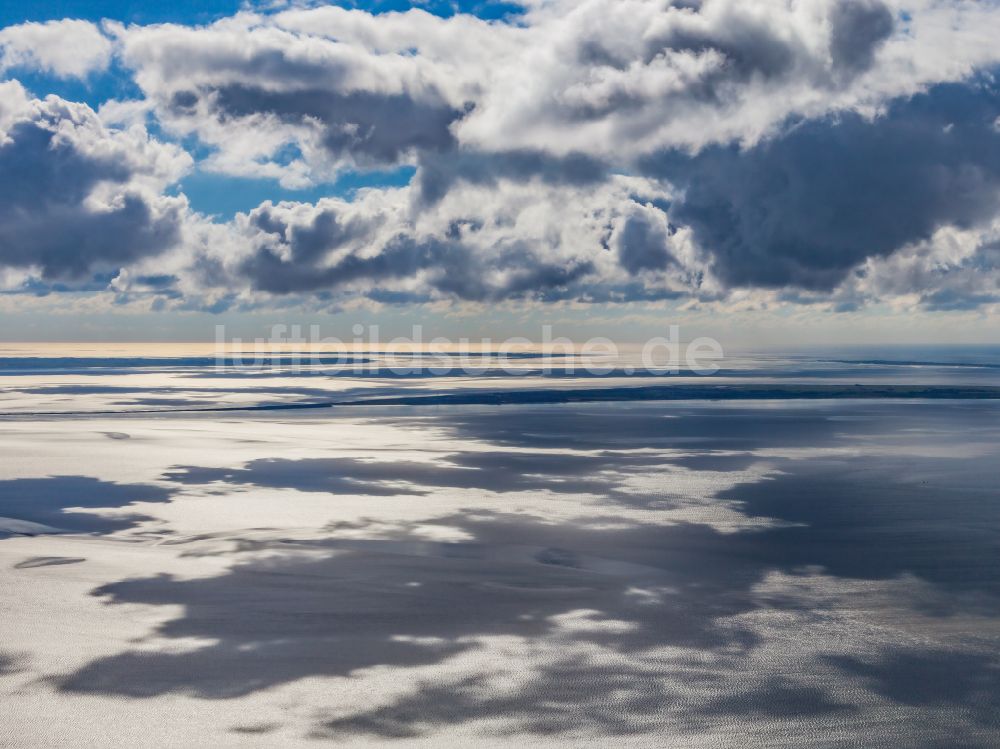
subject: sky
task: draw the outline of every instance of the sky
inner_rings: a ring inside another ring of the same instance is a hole
[[[354,325],[379,325],[385,335],[402,335],[419,323],[429,335],[539,338],[542,324],[577,339],[601,334],[627,342],[662,333],[670,323],[733,343],[1000,343],[1000,6],[996,0],[526,0],[522,2],[284,2],[63,0],[4,4],[0,20],[0,340],[210,340],[221,323],[231,336],[261,336],[274,324],[319,324],[326,336],[348,337]]]

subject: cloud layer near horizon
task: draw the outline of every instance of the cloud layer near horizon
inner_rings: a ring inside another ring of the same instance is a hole
[[[382,303],[535,301],[726,303],[738,296],[849,309],[885,302],[935,309],[992,308],[1000,301],[1000,92],[996,79],[1000,5],[952,0],[685,1],[615,0],[524,2],[523,13],[506,22],[458,14],[445,19],[417,10],[383,15],[329,6],[238,14],[206,26],[94,24],[69,20],[0,29],[0,70],[13,80],[0,85],[0,277],[9,290],[108,289],[120,301],[188,310],[282,304],[332,306],[360,298]],[[194,211],[176,184],[193,171],[231,180],[264,179],[290,189],[328,185],[346,174],[414,169],[408,185],[369,187],[349,196],[294,203],[268,200],[228,221]],[[99,110],[39,91],[37,77],[93,77],[113,66],[135,86],[134,98],[104,101]]]

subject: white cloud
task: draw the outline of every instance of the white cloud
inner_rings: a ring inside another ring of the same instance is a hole
[[[431,300],[629,301],[681,297],[718,305],[726,295],[744,305],[787,300],[844,305],[888,297],[917,298],[918,303],[962,305],[937,289],[974,301],[988,299],[1000,276],[988,232],[1000,175],[995,129],[980,127],[975,101],[947,123],[949,93],[933,89],[940,82],[963,81],[1000,63],[997,4],[941,0],[788,0],[676,2],[665,0],[537,0],[513,23],[489,22],[460,14],[442,19],[419,10],[378,15],[330,6],[236,15],[206,26],[105,24],[106,38],[94,25],[70,20],[0,30],[4,67],[28,65],[60,75],[83,75],[108,64],[113,47],[146,99],[104,104],[98,114],[60,100],[33,101],[15,84],[0,84],[0,139],[27,120],[65,144],[82,164],[121,164],[120,175],[88,181],[83,212],[117,211],[126,195],[139,195],[154,216],[176,211],[175,248],[130,256],[115,288],[124,293],[143,288],[142,277],[172,276],[173,305],[247,303],[283,296]],[[162,192],[192,165],[181,149],[151,139],[144,125],[151,119],[171,137],[194,136],[211,151],[198,168],[235,177],[267,177],[293,188],[331,181],[344,172],[415,165],[416,177],[408,188],[361,190],[357,199],[263,205],[225,225],[213,225]],[[941,248],[948,231],[962,233],[966,255],[945,261]],[[900,100],[929,90],[927,101],[903,112]]]
[[[192,158],[179,147],[154,141],[140,125],[121,130],[107,128],[87,105],[69,102],[52,95],[43,100],[31,99],[18,83],[0,85],[0,171],[5,177],[0,183],[0,264],[15,268],[32,269],[49,279],[86,279],[91,272],[112,270],[147,255],[157,254],[177,244],[180,227],[187,211],[185,198],[164,196],[161,191],[191,168]]]
[[[40,70],[63,78],[74,77],[82,78],[93,72],[105,69],[111,61],[112,43],[94,24],[84,21],[67,19],[37,23],[31,22],[0,29],[0,71],[22,67]]]
[[[657,0],[557,0],[532,5],[517,24],[491,23],[459,14],[445,20],[420,11],[377,15],[334,7],[289,10],[272,16],[245,13],[204,28],[164,26],[118,29],[124,58],[165,123],[223,149],[211,165],[224,172],[286,177],[292,183],[326,179],[339,169],[359,164],[412,162],[416,153],[450,146],[489,152],[530,149],[558,155],[579,152],[620,164],[663,147],[693,149],[734,140],[748,146],[773,133],[791,116],[815,117],[848,109],[875,115],[886,101],[940,81],[960,79],[979,67],[1000,61],[993,35],[999,11],[989,4],[917,0],[904,6],[878,0],[822,0],[818,2],[707,0],[698,8]],[[291,142],[302,151],[289,166],[273,159]]]
[[[607,182],[572,189],[535,180],[524,183],[506,180],[487,186],[462,183],[433,206],[422,206],[413,188],[365,189],[352,201],[329,198],[314,203],[266,203],[222,226],[189,221],[186,248],[165,258],[148,259],[139,264],[132,275],[149,274],[167,262],[185,296],[171,303],[182,307],[197,299],[214,301],[227,294],[232,305],[272,304],[281,297],[298,299],[307,304],[346,304],[356,297],[391,303],[430,303],[446,299],[475,303],[584,301],[593,302],[669,299],[689,295],[715,296],[703,259],[683,233],[662,239],[673,244],[668,251],[675,259],[669,267],[626,270],[609,242],[638,210],[666,225],[666,215],[650,201],[662,204],[667,197],[660,186],[643,178],[617,177]]]

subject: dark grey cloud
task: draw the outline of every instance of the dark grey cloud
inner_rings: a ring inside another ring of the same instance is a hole
[[[752,78],[779,79],[796,72],[832,83],[836,82],[827,74],[825,61],[799,35],[782,33],[788,31],[775,25],[772,18],[747,12],[737,4],[731,5],[721,18],[712,23],[701,22],[701,3],[687,6],[694,12],[686,17],[687,21],[675,23],[666,34],[648,40],[644,61],[648,63],[665,52],[717,53],[724,61],[720,73],[707,82],[717,85],[732,81],[746,81]],[[831,4],[828,11],[830,60],[834,71],[844,74],[858,74],[873,66],[876,50],[891,34],[895,26],[892,11],[880,0],[840,0]]]
[[[222,123],[234,122],[259,115],[270,115],[286,125],[319,126],[321,146],[336,158],[348,158],[360,166],[379,166],[396,164],[413,152],[447,150],[455,144],[450,125],[464,114],[450,105],[438,93],[426,92],[419,98],[408,93],[384,93],[373,91],[343,92],[328,88],[278,90],[246,84],[229,84],[216,87],[205,87],[197,92],[186,90],[175,93],[170,101],[180,115],[195,110],[200,100],[204,102],[210,115]]]
[[[283,258],[276,247],[262,247],[241,265],[240,273],[249,280],[255,289],[275,294],[305,293],[339,289],[354,284],[373,287],[374,298],[392,302],[393,297],[378,285],[388,281],[413,278],[425,273],[424,282],[429,289],[448,296],[471,301],[485,301],[512,298],[541,298],[560,292],[595,270],[591,263],[577,260],[562,262],[549,261],[523,246],[510,246],[486,257],[459,242],[432,238],[419,239],[399,233],[374,254],[363,255],[352,252],[327,265],[316,265]],[[404,293],[400,300],[408,301],[413,298],[411,293]]]
[[[722,104],[739,96],[740,89],[753,80],[775,83],[797,78],[825,88],[838,88],[872,67],[878,49],[892,33],[895,24],[893,14],[881,0],[841,0],[830,5],[828,13],[828,57],[822,48],[809,44],[800,33],[788,33],[788,28],[774,22],[774,18],[751,12],[734,2],[720,12],[706,12],[701,3],[676,3],[675,7],[689,12],[675,15],[663,31],[651,34],[641,48],[628,49],[629,54],[614,51],[601,38],[599,30],[580,38],[575,56],[584,68],[608,67],[624,72],[637,63],[647,67],[663,56],[687,53],[696,56],[716,55],[722,63],[688,79],[684,87],[670,94],[672,105],[662,113],[667,119],[683,115],[689,102],[710,102]],[[583,101],[560,108],[559,113],[569,121],[595,120],[663,105],[658,96],[636,93],[639,89],[623,78],[620,85],[611,89],[602,98]]]
[[[121,153],[87,149],[87,144],[57,134],[58,121],[24,120],[12,126],[0,151],[0,264],[15,267],[39,267],[45,279],[83,279],[96,269],[114,268],[166,250],[178,240],[182,218],[178,207],[162,211],[152,205],[148,196],[127,187],[133,176],[133,167],[121,160]],[[87,206],[87,199],[99,185],[111,183],[122,190],[119,198],[107,209]]]
[[[727,78],[745,80],[756,74],[770,79],[791,72],[796,63],[796,58],[806,51],[784,39],[764,21],[747,16],[733,15],[728,24],[710,27],[673,26],[666,35],[647,41],[644,59],[646,64],[666,52],[719,53],[725,61],[723,68]]]
[[[444,153],[422,155],[417,175],[420,202],[426,205],[434,204],[443,198],[452,187],[459,183],[493,186],[504,180],[518,182],[537,180],[550,185],[567,185],[574,186],[595,184],[606,180],[611,171],[608,165],[598,159],[583,153],[572,153],[561,156],[534,149],[520,149],[498,152],[471,151],[455,149]]]
[[[978,293],[974,291],[949,288],[943,288],[925,292],[922,296],[921,302],[924,308],[933,311],[961,311],[972,310],[984,305],[1000,303],[1000,289],[995,293]]]
[[[844,0],[833,6],[830,14],[831,28],[830,51],[835,70],[850,73],[858,73],[873,66],[876,49],[892,33],[894,26],[893,13],[879,0]]]
[[[437,231],[419,231],[409,217],[379,200],[350,203],[328,199],[314,206],[305,204],[266,204],[246,215],[247,238],[258,246],[237,265],[236,274],[256,290],[276,295],[311,294],[318,297],[340,291],[363,295],[377,301],[395,304],[418,302],[441,296],[471,301],[488,301],[514,298],[546,300],[577,297],[584,279],[598,272],[594,262],[582,254],[562,255],[519,239],[506,239],[475,217],[456,217]]]
[[[627,218],[617,238],[617,247],[619,262],[632,276],[648,270],[655,271],[663,270],[674,261],[668,246],[668,228],[664,225],[659,225],[650,219],[645,213],[637,212]]]
[[[907,244],[926,239],[944,224],[968,229],[997,215],[1000,196],[1000,130],[995,126],[1000,110],[1000,94],[995,83],[987,81],[974,84],[943,84],[925,93],[891,103],[885,114],[870,121],[852,112],[791,127],[787,134],[744,151],[735,146],[708,148],[693,158],[673,152],[645,160],[645,171],[672,181],[684,190],[684,197],[671,207],[671,221],[691,226],[698,243],[713,256],[713,271],[729,285],[774,287],[795,286],[818,290],[831,290],[859,263],[870,257],[887,256]]]
[[[311,263],[321,259],[325,253],[347,246],[359,246],[368,236],[375,227],[375,219],[356,215],[346,216],[334,210],[325,210],[315,213],[311,221],[301,224],[289,222],[275,211],[273,205],[267,203],[250,213],[250,224],[266,233],[279,235],[289,248],[293,260],[300,263]]]
[[[386,246],[381,252],[371,255],[348,254],[330,265],[323,266],[301,263],[282,258],[276,248],[266,247],[259,250],[241,266],[241,271],[251,282],[255,289],[277,294],[333,289],[361,281],[379,282],[385,280],[411,277],[427,268],[443,266],[450,259],[460,262],[460,257],[452,245],[438,242],[419,243],[400,237]]]

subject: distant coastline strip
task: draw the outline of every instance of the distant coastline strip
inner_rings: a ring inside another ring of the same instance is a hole
[[[838,400],[845,399],[886,400],[1000,400],[1000,386],[895,385],[877,384],[832,385],[812,384],[778,384],[754,385],[732,384],[691,385],[561,389],[530,389],[499,391],[452,392],[415,395],[363,396],[324,401],[255,404],[206,407],[182,407],[80,411],[27,411],[2,413],[4,417],[115,415],[120,414],[242,412],[317,409],[366,406],[531,405],[596,402],[673,401]]]

